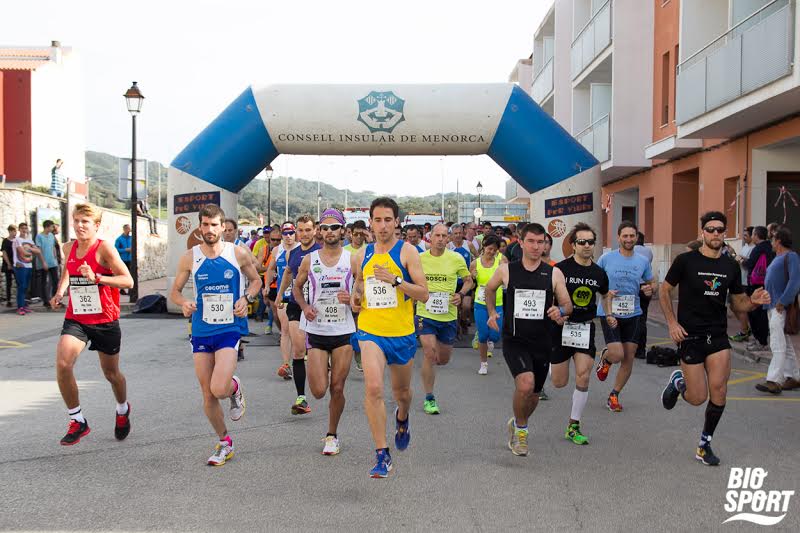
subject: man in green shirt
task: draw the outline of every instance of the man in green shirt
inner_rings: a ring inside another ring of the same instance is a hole
[[[431,248],[419,255],[426,277],[429,295],[427,302],[417,302],[417,330],[424,354],[421,376],[426,394],[423,411],[428,414],[439,414],[440,411],[433,392],[435,377],[435,365],[444,365],[449,362],[457,332],[457,310],[463,296],[473,288],[473,281],[464,259],[457,253],[447,249],[448,239],[448,227],[443,224],[438,224],[431,230]],[[465,281],[459,292],[456,291],[458,277]]]

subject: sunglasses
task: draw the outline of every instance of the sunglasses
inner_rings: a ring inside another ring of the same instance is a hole
[[[576,239],[575,244],[583,246],[584,245],[592,246],[595,245],[596,240],[594,239]]]
[[[282,234],[284,236],[295,235],[295,231],[283,231]]]
[[[704,227],[703,230],[708,233],[712,233],[721,234],[725,233],[727,227],[723,226],[721,227]]]
[[[336,231],[340,230],[343,226],[342,224],[320,224],[319,227],[321,231]]]

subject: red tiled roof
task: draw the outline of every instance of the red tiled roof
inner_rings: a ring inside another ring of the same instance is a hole
[[[50,61],[50,48],[0,48],[0,70],[34,70]]]

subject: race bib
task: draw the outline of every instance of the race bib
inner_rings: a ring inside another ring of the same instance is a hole
[[[477,290],[476,297],[476,301],[481,302],[485,302],[485,294],[486,290],[485,286],[479,286]]]
[[[344,323],[346,320],[346,306],[340,303],[331,301],[325,302],[320,302],[318,301],[316,305],[317,316],[316,321],[319,323]]]
[[[202,320],[209,324],[229,324],[234,322],[233,308],[234,304],[233,299],[233,294],[228,293],[224,294],[202,294],[203,306],[203,313]]]
[[[99,287],[96,285],[70,285],[70,300],[72,304],[73,314],[78,315],[98,314],[102,312],[102,308],[100,300]]]
[[[514,292],[514,319],[533,319],[538,320],[543,319],[545,310],[546,290],[524,289],[516,289]]]
[[[398,304],[396,288],[389,283],[379,280],[374,277],[368,277],[365,281],[365,291],[367,308],[376,309],[395,308]]]
[[[562,347],[572,347],[582,349],[588,349],[590,341],[590,323],[576,323],[566,322],[563,327],[562,334]]]
[[[632,315],[635,311],[635,295],[620,295],[612,298],[612,312],[614,315],[623,316]]]
[[[432,314],[447,314],[449,310],[450,293],[442,292],[431,293],[425,305],[426,311]]]

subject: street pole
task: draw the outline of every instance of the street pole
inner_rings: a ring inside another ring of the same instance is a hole
[[[131,304],[138,302],[138,269],[137,222],[138,218],[137,209],[137,193],[136,142],[136,114],[132,114],[132,144],[131,167],[131,175],[132,179],[131,188],[131,215],[132,221],[131,228],[132,232],[131,257],[131,267],[130,271],[133,281],[133,286],[129,292]]]
[[[271,226],[271,177],[269,177],[267,181],[268,181],[268,211],[267,218],[268,226]]]
[[[157,201],[158,206],[159,220],[163,219],[162,218],[161,205],[161,165],[162,164],[158,163],[158,203]]]

